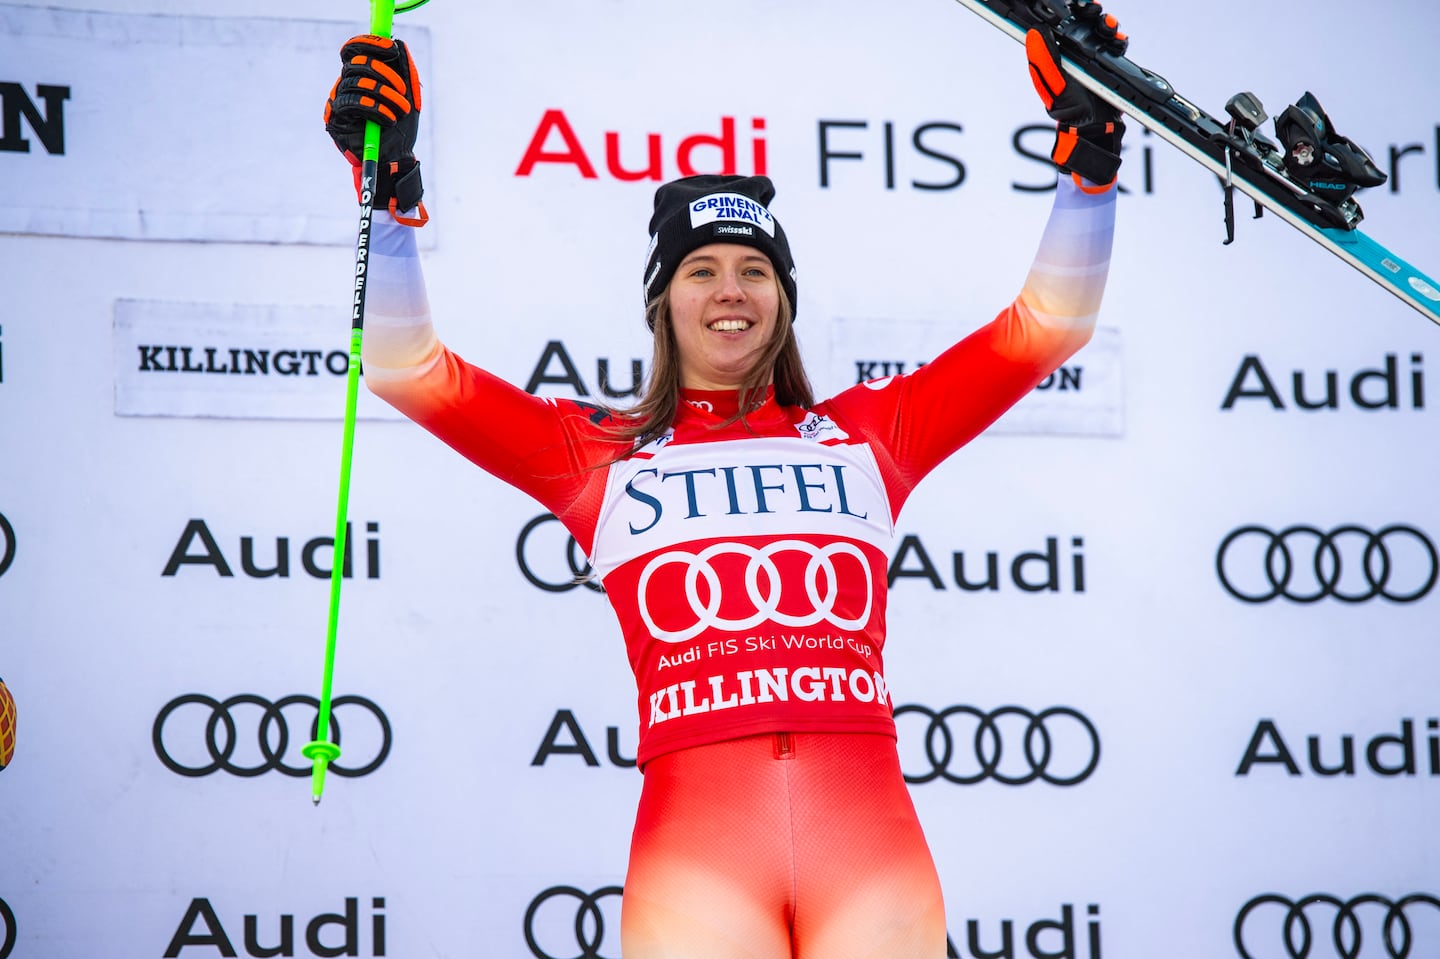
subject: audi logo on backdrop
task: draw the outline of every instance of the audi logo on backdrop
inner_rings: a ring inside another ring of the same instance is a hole
[[[567,592],[582,586],[594,592],[603,593],[603,587],[593,577],[593,571],[575,539],[567,533],[554,515],[547,513],[533,518],[522,528],[517,538],[515,551],[517,563],[522,574],[531,584],[544,591],[558,593]],[[555,529],[541,529],[551,523],[557,524]],[[532,537],[540,540],[539,544],[531,544]]]
[[[0,575],[4,575],[14,560],[16,549],[16,539],[13,527],[4,514],[0,512]]]
[[[619,912],[622,886],[610,885],[590,893],[573,886],[554,886],[538,894],[525,911],[524,932],[527,944],[536,959],[619,959]]]
[[[1416,602],[1428,594],[1440,575],[1440,555],[1431,539],[1422,531],[1407,524],[1393,524],[1374,530],[1348,523],[1327,531],[1311,525],[1295,525],[1276,531],[1257,525],[1241,526],[1221,540],[1216,559],[1217,574],[1224,589],[1242,602],[1258,604],[1281,598],[1306,605],[1329,597],[1345,603],[1362,603],[1379,597],[1396,603]]]
[[[238,694],[222,701],[202,694],[188,694],[174,698],[161,709],[152,728],[152,741],[156,754],[167,769],[186,777],[205,777],[221,770],[240,777],[256,777],[272,770],[293,777],[311,776],[313,762],[300,754],[303,745],[317,738],[319,700],[309,695],[290,695],[273,702],[254,694]],[[392,728],[387,716],[374,702],[361,696],[350,695],[333,698],[329,740],[342,748],[341,757],[329,764],[330,771],[341,777],[360,777],[376,771],[388,756],[392,743]]]
[[[902,769],[906,782],[919,784],[941,779],[959,785],[972,785],[988,779],[1007,785],[1023,785],[1039,780],[1058,786],[1073,786],[1087,779],[1097,768],[1100,756],[1100,737],[1093,723],[1082,712],[1060,705],[1035,713],[1018,706],[1004,706],[987,712],[969,705],[955,705],[937,711],[923,705],[905,704],[894,710],[900,740]],[[911,744],[919,740],[924,748],[917,751]],[[919,717],[906,721],[905,716]]]
[[[11,955],[17,936],[17,925],[13,912],[4,899],[0,897],[0,959],[6,959]]]
[[[1394,959],[1440,956],[1440,899],[1426,893],[1411,894],[1395,900],[1369,892],[1344,900],[1329,894],[1314,894],[1295,900],[1271,893],[1254,897],[1242,907],[1235,920],[1234,937],[1237,952],[1242,959],[1328,959],[1332,956],[1344,959],[1387,956]]]

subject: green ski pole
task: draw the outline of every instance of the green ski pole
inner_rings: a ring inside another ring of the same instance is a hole
[[[327,766],[340,756],[339,736],[330,741],[333,678],[348,517],[348,503],[360,374],[366,282],[372,219],[372,203],[377,182],[380,129],[378,123],[366,122],[361,171],[360,221],[357,240],[353,304],[338,496],[327,632],[321,693],[313,740],[303,747],[302,754],[312,760],[312,802],[318,806],[322,796]],[[416,8],[429,0],[371,0],[370,34],[383,37],[391,37],[394,14]]]

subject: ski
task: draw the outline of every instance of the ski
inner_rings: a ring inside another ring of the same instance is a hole
[[[1220,120],[1181,96],[1166,79],[1127,58],[1125,40],[1099,28],[1098,17],[1083,15],[1091,0],[1086,0],[1006,0],[956,0],[1022,44],[1029,28],[1048,25],[1062,51],[1062,65],[1072,78],[1210,170],[1223,184],[1227,246],[1234,238],[1234,193],[1236,189],[1254,202],[1256,219],[1269,210],[1434,322],[1440,325],[1440,281],[1435,281],[1357,228],[1364,215],[1353,194],[1384,182],[1386,178],[1363,149],[1337,133],[1318,101],[1309,92],[1274,120],[1275,141],[1258,130],[1268,118],[1259,99],[1247,92],[1235,95],[1225,107],[1229,120]]]

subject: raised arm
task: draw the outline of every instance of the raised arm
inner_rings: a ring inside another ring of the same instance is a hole
[[[1064,77],[1051,36],[1033,30],[1026,46],[1032,79],[1058,129],[1052,156],[1059,172],[1054,204],[1030,270],[1018,296],[997,317],[912,374],[850,389],[832,401],[836,409],[868,433],[888,460],[882,462],[896,512],[919,480],[948,456],[985,429],[1088,342],[1094,330],[1109,271],[1115,220],[1120,141],[1125,129],[1116,110]],[[1124,44],[1112,18],[1106,18],[1108,29]],[[1099,3],[1091,3],[1092,13],[1099,15]]]
[[[341,50],[342,71],[325,106],[326,129],[356,170],[356,196],[360,196],[359,155],[365,121],[381,124],[380,173],[373,200],[373,222],[368,256],[362,359],[367,387],[479,466],[532,495],[561,515],[592,480],[591,461],[604,444],[576,442],[577,432],[593,425],[584,408],[537,398],[461,358],[441,343],[434,329],[414,230],[429,220],[423,206],[420,167],[413,154],[421,102],[419,75],[402,41],[366,35],[350,39]]]

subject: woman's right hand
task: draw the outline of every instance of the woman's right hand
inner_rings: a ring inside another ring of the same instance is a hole
[[[423,195],[419,165],[413,154],[421,106],[421,86],[416,68],[404,43],[399,40],[367,34],[351,38],[341,48],[342,69],[326,101],[324,117],[326,131],[355,169],[357,197],[363,202],[363,186],[360,181],[366,123],[373,122],[380,126],[379,169],[372,204],[396,213],[417,208]]]

